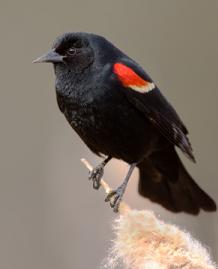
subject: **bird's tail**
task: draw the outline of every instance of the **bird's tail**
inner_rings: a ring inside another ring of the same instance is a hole
[[[148,198],[152,201],[160,204],[167,209],[174,212],[185,212],[191,214],[198,214],[201,209],[208,211],[216,211],[216,205],[213,199],[209,197],[209,195],[200,188],[187,172],[173,147],[169,147],[152,155],[147,159],[146,159],[138,165],[140,173],[139,186],[138,190],[141,195]]]

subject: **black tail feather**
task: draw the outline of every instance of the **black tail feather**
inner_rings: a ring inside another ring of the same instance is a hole
[[[139,164],[140,177],[139,182],[139,193],[143,196],[148,198],[152,201],[160,204],[167,209],[174,212],[184,212],[195,215],[199,213],[200,209],[207,211],[216,211],[216,205],[212,198],[210,198],[208,194],[202,190],[187,172],[173,147],[169,147],[160,152],[152,155],[149,159],[145,159],[142,163]]]

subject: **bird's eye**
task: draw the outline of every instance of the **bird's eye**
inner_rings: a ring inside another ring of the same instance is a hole
[[[72,48],[74,47],[70,48],[66,51],[66,54],[70,56],[74,56],[76,53],[76,48]]]

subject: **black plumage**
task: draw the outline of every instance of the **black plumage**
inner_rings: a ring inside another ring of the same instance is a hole
[[[85,143],[95,154],[109,156],[92,173],[90,177],[93,181],[93,186],[99,189],[99,182],[103,174],[103,168],[111,158],[121,159],[130,164],[130,170],[123,184],[105,199],[111,202],[111,206],[117,211],[129,178],[135,166],[140,169],[139,190],[140,194],[174,212],[184,212],[196,214],[202,209],[209,211],[216,211],[216,204],[194,181],[184,167],[175,149],[175,145],[182,150],[184,154],[194,161],[191,145],[187,137],[188,131],[174,109],[165,98],[151,79],[139,65],[104,38],[97,35],[85,33],[67,33],[57,38],[53,46],[52,51],[36,60],[36,62],[53,62],[55,72],[57,101],[61,111],[65,116],[69,123]]]

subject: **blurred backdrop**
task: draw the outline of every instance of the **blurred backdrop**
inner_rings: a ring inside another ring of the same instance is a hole
[[[207,1],[201,0],[172,0],[104,1],[100,0],[84,1],[68,0],[56,1],[43,0],[33,1],[2,1],[0,5],[0,29],[1,33],[0,58],[1,77],[0,118],[1,125],[0,154],[1,174],[0,185],[0,267],[6,269],[71,269],[98,268],[102,260],[106,255],[112,236],[111,223],[115,216],[108,204],[104,203],[104,194],[102,190],[94,191],[91,184],[87,179],[87,171],[80,162],[81,156],[89,159],[95,166],[100,160],[90,152],[70,127],[58,109],[55,96],[53,70],[51,65],[32,65],[32,60],[48,50],[56,36],[67,31],[85,31],[97,33],[105,36],[144,67],[176,108],[190,131],[190,135],[197,161],[195,166],[183,157],[186,166],[202,187],[218,201],[217,161],[218,143],[218,110],[217,106],[218,94],[217,78],[218,42],[218,0]],[[208,247],[218,261],[218,215],[202,213],[196,217],[180,214],[174,215],[140,197],[137,193],[137,170],[126,191],[125,200],[136,209],[151,208],[165,220],[177,224],[190,231]],[[105,178],[115,188],[122,180],[127,170],[127,165],[119,161],[113,160],[106,169]]]

